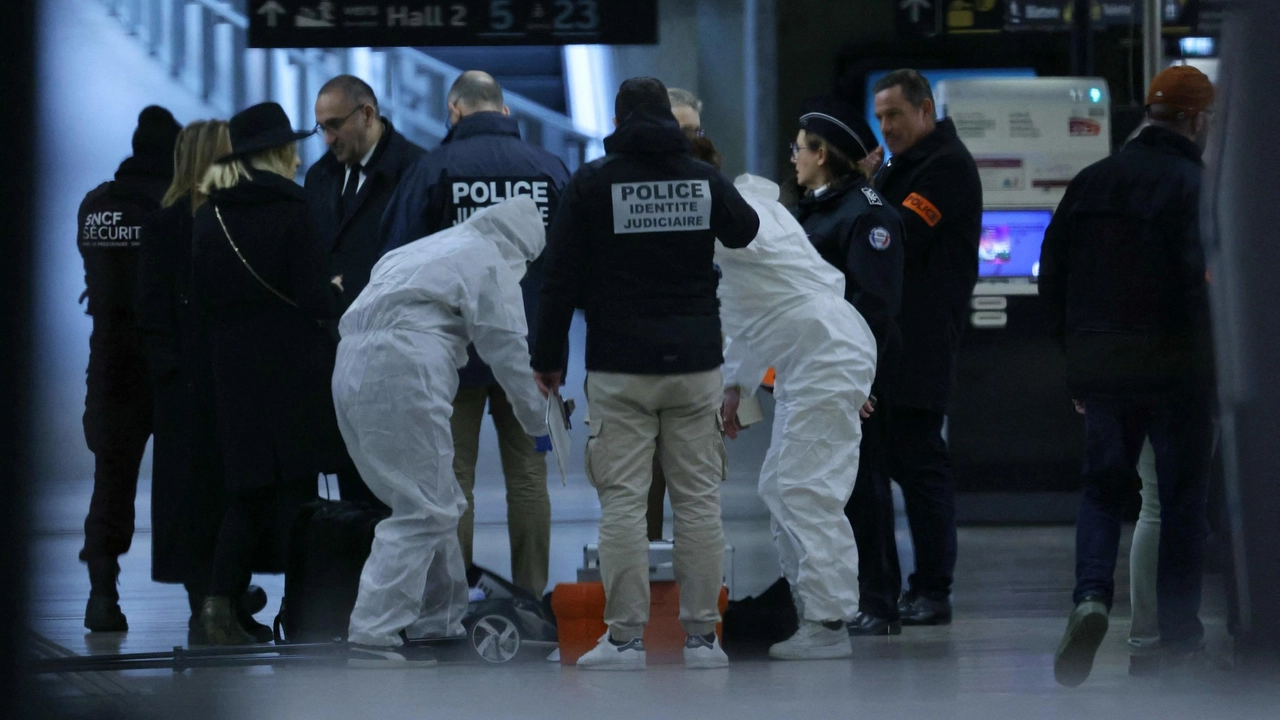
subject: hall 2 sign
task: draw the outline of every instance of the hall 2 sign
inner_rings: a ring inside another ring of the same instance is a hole
[[[658,0],[440,0],[433,2],[395,0],[249,0],[249,46],[263,48],[534,45],[601,44],[656,44],[658,37]]]

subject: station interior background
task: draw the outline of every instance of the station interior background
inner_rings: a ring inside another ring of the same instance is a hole
[[[149,583],[149,454],[144,462],[137,503],[138,537],[122,561],[121,604],[135,630],[126,639],[94,640],[80,626],[89,581],[76,559],[94,468],[80,429],[91,322],[78,303],[84,271],[74,242],[76,209],[85,193],[110,176],[127,153],[137,113],[146,104],[163,104],[181,121],[228,116],[241,107],[269,96],[282,102],[297,128],[309,128],[316,82],[344,70],[377,75],[392,92],[387,113],[400,127],[417,123],[422,145],[443,133],[432,85],[455,69],[488,68],[518,97],[509,103],[526,128],[571,156],[594,158],[611,126],[613,91],[626,76],[653,75],[704,100],[703,125],[724,155],[727,176],[750,171],[795,186],[787,151],[801,99],[834,90],[864,100],[867,73],[899,67],[1030,68],[1035,74],[1103,76],[1112,90],[1115,138],[1123,139],[1139,120],[1142,85],[1140,27],[1111,27],[1086,39],[1072,33],[1003,33],[923,37],[904,26],[894,3],[875,0],[661,0],[659,45],[506,50],[446,49],[409,59],[407,51],[247,51],[242,68],[229,59],[243,51],[222,11],[244,13],[244,0],[185,4],[139,0],[44,0],[39,4],[35,210],[33,381],[35,455],[32,475],[30,628],[55,646],[72,654],[165,650],[184,641],[187,609],[183,590]],[[1214,682],[1195,688],[1132,687],[1125,677],[1124,621],[1114,621],[1094,683],[1068,696],[1052,681],[1051,656],[1070,604],[1073,530],[1061,522],[1030,526],[978,523],[961,528],[955,612],[971,621],[868,646],[850,666],[780,667],[761,663],[725,680],[654,672],[641,685],[571,675],[552,666],[514,669],[448,668],[426,678],[359,678],[263,670],[198,672],[187,677],[141,672],[94,679],[41,678],[39,688],[59,710],[85,716],[101,711],[189,717],[342,717],[429,711],[429,717],[598,717],[621,703],[627,717],[782,717],[801,707],[813,714],[874,712],[879,717],[1081,716],[1115,712],[1132,697],[1135,717],[1275,717],[1273,686]],[[765,509],[754,484],[769,439],[768,419],[730,444],[731,474],[723,495],[728,540],[734,547],[730,593],[736,599],[762,591],[779,576]],[[564,487],[552,469],[552,583],[574,581],[585,543],[594,542],[600,507],[581,470],[582,427]],[[494,433],[486,423],[477,473],[477,563],[505,572],[508,567],[504,495]],[[1226,648],[1222,578],[1213,575],[1206,583],[1210,644]],[[203,35],[188,33],[178,50],[167,28],[173,17],[147,14],[169,5],[216,26]],[[582,323],[578,317],[573,330],[569,394],[582,402]],[[269,622],[283,589],[282,577],[259,577],[272,599],[259,621]],[[1127,549],[1122,549],[1116,619],[1127,615]],[[900,555],[909,562],[909,536],[899,515]],[[310,140],[303,166],[324,152],[319,140]]]

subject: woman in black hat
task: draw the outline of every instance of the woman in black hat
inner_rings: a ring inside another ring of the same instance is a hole
[[[872,131],[855,107],[837,97],[824,97],[807,101],[802,107],[797,137],[791,148],[799,185],[807,190],[795,214],[822,257],[846,275],[845,299],[857,309],[872,329],[878,348],[877,373],[871,400],[861,409],[864,418],[859,475],[845,512],[853,528],[859,551],[860,612],[848,624],[850,635],[881,635],[901,632],[896,602],[901,583],[895,547],[880,547],[885,523],[891,529],[894,518],[882,437],[883,418],[873,413],[901,352],[901,337],[897,325],[903,277],[904,233],[900,217],[870,186],[871,175],[864,160],[880,151]]]
[[[199,209],[194,220],[194,292],[208,323],[214,375],[217,426],[229,504],[219,533],[208,597],[201,612],[209,643],[217,645],[247,644],[254,641],[237,620],[231,600],[243,594],[259,547],[275,549],[278,571],[282,571],[289,528],[300,506],[317,495],[317,473],[337,465],[332,455],[343,451],[329,390],[336,350],[323,323],[335,316],[341,279],[326,277],[326,254],[318,238],[300,186],[293,179],[300,163],[295,143],[308,135],[293,131],[282,107],[267,102],[238,113],[229,123],[232,152],[210,167],[200,188],[209,198]]]

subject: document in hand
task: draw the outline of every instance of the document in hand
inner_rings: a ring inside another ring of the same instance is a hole
[[[565,402],[558,393],[553,393],[548,398],[546,418],[552,445],[552,450],[562,481],[562,485],[567,485],[567,473],[566,468],[571,452],[571,439],[569,433],[569,412]]]

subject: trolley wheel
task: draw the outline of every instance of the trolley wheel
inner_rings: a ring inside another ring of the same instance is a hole
[[[485,661],[494,664],[506,663],[516,657],[520,650],[522,641],[519,629],[513,621],[506,617],[496,614],[490,614],[480,618],[471,626],[470,635],[472,647],[478,656]]]

